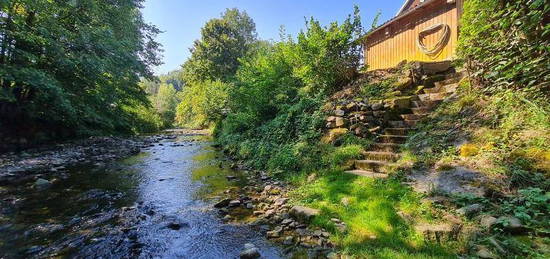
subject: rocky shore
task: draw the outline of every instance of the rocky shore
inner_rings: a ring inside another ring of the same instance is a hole
[[[114,160],[131,156],[139,153],[141,149],[149,147],[154,143],[162,140],[175,138],[177,134],[171,133],[166,133],[153,136],[145,136],[129,138],[115,137],[94,137],[30,149],[19,152],[11,152],[0,154],[0,183],[5,184],[9,184],[28,181],[29,179],[38,177],[36,181],[37,186],[46,186],[51,180],[43,179],[49,177],[62,177],[67,168],[75,165],[90,164],[88,165],[100,166]]]
[[[223,197],[217,197],[217,201],[214,205],[222,219],[229,224],[247,224],[263,234],[270,240],[283,246],[285,254],[290,257],[295,256],[307,258],[340,258],[334,250],[335,246],[330,240],[330,232],[325,229],[310,224],[314,218],[319,215],[320,211],[315,209],[293,204],[289,197],[288,193],[291,187],[286,183],[272,178],[264,172],[241,169],[248,173],[248,185],[242,188],[232,188],[225,190]],[[336,218],[331,219],[335,224],[338,231],[344,233],[347,229],[345,223]],[[250,248],[244,248],[240,258],[259,258],[250,255]],[[229,180],[233,180],[233,176],[227,176]],[[314,180],[314,174],[309,180]]]

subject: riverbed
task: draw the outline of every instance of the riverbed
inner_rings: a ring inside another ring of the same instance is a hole
[[[222,189],[245,185],[246,179],[240,172],[231,170],[223,155],[213,148],[207,136],[194,134],[180,134],[173,138],[166,138],[143,147],[136,155],[106,163],[86,163],[62,166],[58,172],[30,177],[25,181],[1,183],[0,188],[0,258],[36,258],[53,257],[88,258],[238,258],[246,243],[252,243],[258,248],[263,258],[282,258],[281,249],[268,241],[259,233],[246,225],[224,223],[212,205],[215,199],[210,199]],[[42,185],[36,180],[43,177],[49,184]]]

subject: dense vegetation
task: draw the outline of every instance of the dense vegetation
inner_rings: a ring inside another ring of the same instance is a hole
[[[143,110],[149,107],[145,92],[137,85],[142,78],[153,78],[151,67],[159,64],[159,44],[153,40],[159,29],[144,22],[140,12],[142,0],[93,1],[89,0],[78,1],[15,0],[0,2],[0,129],[10,135],[29,136],[37,138],[58,138],[64,136],[72,136],[113,133],[133,133],[150,124],[149,118],[143,117]]]
[[[357,71],[361,69],[358,42],[363,32],[357,11],[341,24],[332,23],[323,28],[314,18],[308,20],[304,29],[296,38],[284,35],[278,42],[256,41],[253,23],[245,13],[233,10],[208,23],[203,30],[203,37],[194,45],[192,58],[183,66],[187,86],[177,112],[177,121],[182,125],[198,127],[213,127],[218,142],[231,154],[249,165],[287,179],[298,187],[291,194],[296,202],[322,209],[322,215],[313,222],[336,233],[333,240],[344,252],[357,255],[396,258],[450,257],[454,253],[468,253],[478,244],[492,246],[493,235],[498,233],[497,243],[508,247],[514,256],[543,256],[543,251],[529,249],[544,243],[544,239],[533,237],[519,240],[502,233],[503,222],[485,236],[440,244],[427,243],[397,215],[403,212],[420,221],[441,222],[441,211],[402,184],[399,177],[405,169],[395,172],[395,179],[384,181],[359,178],[341,173],[346,161],[358,157],[369,140],[346,135],[334,146],[320,142],[325,114],[323,107],[329,96],[354,80]],[[548,228],[548,205],[549,175],[550,111],[548,107],[548,41],[549,29],[547,21],[549,6],[545,1],[530,0],[514,1],[473,1],[465,3],[458,63],[468,69],[472,83],[463,80],[454,101],[441,106],[432,116],[419,125],[419,129],[408,141],[402,163],[418,168],[444,168],[448,165],[466,166],[484,173],[490,178],[502,180],[500,185],[491,187],[491,192],[500,194],[489,200],[468,196],[450,197],[458,208],[476,201],[486,205],[485,212],[495,215],[511,215],[519,218],[538,234]],[[386,97],[395,81],[367,82],[360,90],[361,97]],[[220,59],[220,54],[205,50],[211,40],[213,45],[233,47],[234,42],[247,42],[242,49]],[[351,229],[345,234],[334,228],[331,217],[342,218]],[[216,60],[239,60],[222,69],[215,66]],[[247,24],[237,37],[230,25]],[[313,171],[318,177],[313,181],[306,179]],[[224,30],[211,30],[213,25],[226,26]],[[237,18],[240,22],[223,21]]]

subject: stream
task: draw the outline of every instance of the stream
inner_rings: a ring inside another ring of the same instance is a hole
[[[259,233],[246,225],[225,224],[212,206],[214,196],[222,190],[232,186],[246,185],[246,179],[240,172],[229,169],[223,155],[214,149],[206,136],[183,134],[171,139],[165,139],[141,150],[139,154],[110,163],[69,166],[62,172],[58,173],[47,188],[36,188],[34,180],[19,185],[0,185],[0,258],[217,258],[238,258],[246,243],[252,243],[258,248],[263,258],[282,258],[282,250],[268,241]],[[227,174],[235,177],[231,181],[227,179]]]

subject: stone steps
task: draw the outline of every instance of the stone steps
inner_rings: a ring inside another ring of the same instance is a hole
[[[400,157],[400,155],[396,153],[392,152],[371,151],[362,152],[365,159],[369,160],[373,160],[386,161],[393,162],[397,161]]]
[[[435,108],[427,106],[423,106],[421,107],[415,108],[411,108],[412,113],[417,115],[424,114],[429,114]]]
[[[393,163],[384,161],[372,160],[356,160],[355,163],[355,168],[361,170],[370,171],[378,173],[385,172],[386,168],[392,165],[393,165]]]
[[[383,132],[387,135],[407,135],[411,128],[408,128],[404,127],[402,128],[385,128]]]
[[[417,108],[424,107],[434,108],[442,102],[441,100],[436,100],[438,101],[412,101],[412,104],[413,108]]]
[[[459,83],[453,83],[453,84],[437,86],[432,88],[427,88],[423,89],[424,92],[428,94],[439,93],[450,93],[455,92],[459,85],[457,84]]]
[[[411,128],[415,126],[419,121],[417,120],[400,120],[398,121],[388,121],[388,123],[391,127],[398,128]]]
[[[420,120],[426,117],[448,96],[456,90],[461,79],[466,75],[464,71],[459,72],[442,76],[437,81],[432,83],[434,87],[423,89],[424,94],[420,94],[406,97],[406,102],[400,103],[397,107],[402,108],[402,112],[410,112],[406,114],[398,114],[403,120],[397,120],[387,121],[387,128],[382,129],[383,135],[379,135],[375,143],[371,144],[368,151],[361,152],[365,159],[354,161],[355,170],[346,171],[346,173],[373,178],[388,178],[388,174],[383,173],[397,164],[394,163],[401,157],[399,153],[402,144],[406,142],[408,137],[407,135],[416,125]],[[439,238],[442,233],[449,232],[448,227],[437,226],[428,228],[424,226],[417,229],[420,233],[429,232]]]
[[[433,93],[429,94],[419,94],[418,96],[421,101],[441,101],[445,99],[448,95],[447,93]]]
[[[400,144],[392,143],[376,143],[372,144],[370,149],[374,151],[383,152],[397,152],[399,151],[401,146]]]
[[[399,116],[405,120],[420,120],[428,116],[429,114],[430,113],[426,113],[422,114],[402,114]]]
[[[439,87],[448,85],[457,84],[459,83],[462,78],[463,77],[457,76],[455,76],[442,81],[434,82],[435,87]]]
[[[345,173],[352,174],[365,177],[381,179],[379,178],[387,178],[388,176],[387,174],[383,173],[379,173],[365,170],[355,169],[356,170],[351,170],[345,171]]]
[[[381,143],[393,143],[400,144],[405,143],[408,137],[409,136],[395,135],[379,135],[377,139],[378,142]]]

